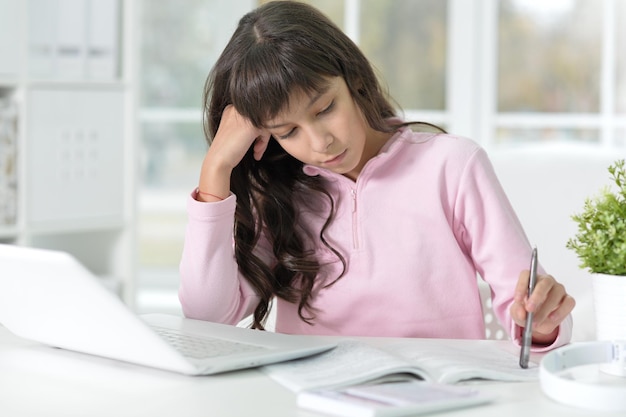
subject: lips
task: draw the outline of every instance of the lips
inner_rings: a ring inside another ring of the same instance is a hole
[[[344,150],[343,152],[332,158],[325,161],[324,164],[327,165],[332,165],[340,163],[345,155],[347,151],[348,150]]]

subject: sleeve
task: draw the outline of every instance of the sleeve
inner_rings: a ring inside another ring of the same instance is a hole
[[[245,278],[239,273],[234,253],[233,236],[234,216],[237,198],[232,194],[221,202],[206,203],[195,200],[191,194],[188,198],[187,203],[188,222],[186,228],[182,257],[179,267],[180,275],[179,298],[185,317],[235,325],[252,313],[258,303],[259,298]]]
[[[468,249],[477,271],[490,286],[494,313],[511,337],[514,343],[520,344],[521,328],[514,323],[510,315],[510,308],[514,299],[514,292],[520,271],[529,268],[532,248],[517,216],[505,193],[483,148],[479,148],[470,158],[461,177],[456,211],[462,224],[464,245]],[[572,319],[570,314],[560,325],[558,337],[551,346],[533,347],[534,351],[548,350],[570,342],[572,331]],[[539,264],[539,273],[546,274],[545,270]]]

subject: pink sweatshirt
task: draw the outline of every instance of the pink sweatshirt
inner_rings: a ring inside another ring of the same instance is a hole
[[[301,321],[297,313],[297,305],[277,299],[276,331],[294,334],[460,338],[480,339],[485,337],[484,321],[476,278],[477,273],[488,282],[492,290],[494,313],[515,341],[519,339],[519,328],[512,322],[509,312],[520,271],[529,267],[531,247],[516,215],[501,187],[484,150],[468,139],[443,134],[415,133],[406,127],[394,135],[375,158],[367,163],[356,181],[314,166],[304,166],[308,175],[323,175],[330,183],[330,190],[336,202],[337,215],[327,233],[329,242],[344,255],[347,261],[347,273],[332,286],[321,291],[312,301],[316,314],[313,326]],[[238,271],[233,249],[233,226],[236,197],[232,195],[222,202],[204,203],[188,197],[189,220],[180,268],[181,278],[179,296],[185,316],[192,318],[234,324],[251,314],[258,302],[257,296]],[[342,266],[326,248],[317,247],[318,260],[328,263],[323,271],[330,280],[337,278]],[[559,338],[550,348],[565,344],[571,339],[571,315],[561,324]],[[318,230],[324,218],[303,208],[302,219]]]

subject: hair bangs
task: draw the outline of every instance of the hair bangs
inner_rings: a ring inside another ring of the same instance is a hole
[[[328,78],[341,75],[341,71],[330,63],[327,58],[307,48],[282,48],[273,41],[257,42],[233,70],[230,80],[230,95],[232,103],[239,113],[247,118],[257,127],[262,127],[267,121],[272,119],[289,106],[290,99],[296,94],[302,92],[308,95],[324,90],[328,84]]]

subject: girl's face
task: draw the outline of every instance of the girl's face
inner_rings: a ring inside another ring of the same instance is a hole
[[[287,108],[272,119],[265,123],[265,127],[285,151],[301,162],[327,169],[355,180],[366,162],[376,155],[388,138],[389,134],[376,131],[370,128],[360,109],[354,102],[343,77],[330,78],[325,89],[309,96],[302,92],[292,94]]]

